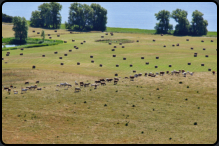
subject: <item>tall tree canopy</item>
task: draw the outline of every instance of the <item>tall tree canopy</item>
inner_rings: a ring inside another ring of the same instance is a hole
[[[92,25],[92,23],[93,9],[90,9],[92,8],[88,6],[90,5],[85,4],[81,4],[76,2],[71,4],[69,13],[68,22],[70,26],[78,25],[79,29],[79,30],[83,30],[85,27],[85,26],[87,27]]]
[[[30,21],[30,26],[34,27],[38,27],[41,26],[42,22],[41,21],[40,11],[35,10],[37,11],[32,11]]]
[[[192,35],[206,35],[208,31],[207,29],[208,23],[208,21],[206,20],[204,20],[203,15],[205,14],[203,14],[197,10],[195,10],[192,14],[192,18],[193,16],[190,28],[190,31]]]
[[[102,31],[106,30],[107,16],[107,10],[99,5],[100,4],[93,3],[92,2],[91,7],[93,10],[93,19],[92,17],[93,28],[94,30],[98,30]]]
[[[177,21],[178,23],[175,27],[175,29],[174,34],[179,35],[188,35],[189,33],[189,26],[190,28],[189,22],[187,18],[188,13],[186,11],[179,9],[177,9],[173,11],[171,15],[172,18],[175,19],[176,23]]]
[[[171,30],[172,30],[173,27],[170,23],[169,25],[170,12],[165,10],[162,10],[157,13],[155,13],[155,16],[158,21],[159,19],[159,23],[156,23],[155,30],[156,28],[156,33],[163,33],[163,34],[167,33]]]
[[[71,4],[69,12],[68,23],[66,23],[66,27],[67,25],[69,29],[71,27],[77,28],[78,26],[79,30],[89,29],[96,30],[105,30],[106,28],[107,19],[106,14],[107,14],[107,10],[103,8],[98,4],[91,4],[91,6],[90,6],[86,4],[81,4],[76,2]]]
[[[37,27],[54,28],[60,28],[61,24],[61,16],[59,11],[62,9],[62,5],[56,2],[52,2],[48,3],[43,3],[42,5],[38,6],[38,11],[33,11],[30,20],[30,25],[33,26]]]
[[[23,16],[22,18],[18,16],[15,16],[13,19],[13,31],[15,31],[15,38],[20,40],[20,43],[23,39],[24,41],[27,37],[28,31],[28,25],[26,20]]]
[[[53,28],[60,28],[61,22],[61,15],[59,11],[61,11],[62,7],[63,6],[56,2],[51,2],[50,5],[51,7],[52,21]]]

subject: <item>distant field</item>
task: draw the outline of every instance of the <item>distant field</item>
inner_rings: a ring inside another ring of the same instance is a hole
[[[217,137],[217,37],[212,38],[208,37],[194,37],[188,36],[178,37],[170,35],[156,35],[148,34],[150,31],[143,33],[134,33],[141,30],[135,29],[127,29],[126,32],[122,29],[112,28],[109,32],[117,29],[113,36],[100,32],[72,32],[64,29],[60,29],[56,32],[52,29],[45,29],[29,27],[28,33],[28,37],[33,38],[41,38],[37,32],[45,31],[46,39],[67,41],[67,43],[49,46],[29,48],[22,51],[20,49],[7,51],[2,51],[2,85],[7,87],[11,85],[15,86],[10,94],[6,90],[2,91],[2,141],[7,144],[11,143],[28,144],[43,143],[43,144],[104,143],[111,143],[182,144],[212,144],[216,142]],[[144,73],[165,71],[173,71],[174,69],[195,72],[192,77],[189,73],[185,78],[181,73],[178,75],[165,74],[163,77],[159,75],[155,77],[144,76],[136,78],[132,81],[123,78],[134,75],[133,70],[144,75]],[[115,86],[113,82],[106,82],[106,86],[99,85],[95,90],[93,86],[83,87],[74,84],[81,82],[93,84],[97,80],[104,78],[114,78],[117,72],[119,80]],[[13,37],[12,25],[2,25],[2,35],[4,38]],[[29,90],[25,93],[21,94],[21,89],[36,84],[35,81],[41,81],[37,86],[42,88],[42,90]],[[56,85],[65,82],[72,84],[72,87],[59,87]],[[75,87],[81,87],[81,92],[75,92]],[[18,90],[18,94],[13,94],[13,90]],[[7,52],[11,52],[9,56],[5,56]],[[194,53],[198,53],[198,57],[194,57]],[[28,85],[23,83],[27,81],[31,83]],[[215,76],[211,72],[216,71]],[[74,49],[75,45],[79,49]],[[92,59],[95,63],[90,63]],[[36,68],[32,69],[33,64]],[[119,42],[123,42],[120,46]],[[179,42],[179,46],[175,45]],[[22,57],[19,53],[23,53]],[[159,59],[155,59],[158,55]],[[122,60],[125,56],[126,60]],[[80,61],[80,65],[76,64]],[[145,62],[149,62],[148,66]],[[187,64],[191,61],[191,65]],[[200,65],[204,62],[204,66]]]
[[[123,28],[111,27],[107,27],[106,32],[110,32],[125,33],[133,33],[148,34],[155,34],[156,32],[156,30],[143,29],[133,28]],[[217,32],[212,31],[208,31],[207,35],[205,36],[210,37],[217,37]],[[65,26],[65,24],[61,24],[60,30],[61,29],[66,29]],[[28,25],[30,25],[30,21],[28,19],[27,21]],[[173,34],[173,31],[170,33]],[[8,24],[10,24],[9,22]]]
[[[155,34],[156,32],[156,30],[141,29],[127,28],[121,28],[111,27],[107,27],[107,30],[105,31],[110,32],[125,33],[135,33],[150,34]],[[207,35],[205,36],[210,37],[217,37],[217,32],[214,32],[208,31]],[[170,33],[173,34],[173,31]]]
[[[111,27],[107,27],[106,33],[107,32],[111,32],[126,33],[136,33],[151,34],[155,34],[156,31],[154,30],[141,29],[127,28],[121,28]]]

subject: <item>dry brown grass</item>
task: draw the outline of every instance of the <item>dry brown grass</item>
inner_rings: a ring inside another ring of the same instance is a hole
[[[12,84],[19,89],[24,85],[24,81],[28,81],[34,85],[36,80],[40,80],[39,87],[47,87],[40,91],[28,91],[23,94],[12,94],[8,95],[6,91],[2,92],[2,138],[4,143],[61,143],[59,144],[70,143],[212,143],[216,142],[217,128],[217,75],[212,75],[210,72],[196,73],[192,76],[182,77],[182,75],[178,76],[166,75],[153,78],[144,76],[137,78],[133,81],[121,78],[117,85],[113,85],[113,81],[105,86],[98,86],[96,90],[92,87],[82,88],[82,92],[74,93],[74,81],[81,81],[95,83],[93,82],[99,78],[90,76],[84,76],[76,74],[45,70],[7,70],[3,69],[2,73],[3,84],[8,85]],[[73,84],[73,87],[66,90],[55,85],[65,81]],[[180,80],[184,84],[179,84]],[[195,121],[199,125],[194,125]],[[128,122],[128,126],[124,126]],[[173,139],[169,140],[170,136]],[[59,89],[59,91],[54,90]]]

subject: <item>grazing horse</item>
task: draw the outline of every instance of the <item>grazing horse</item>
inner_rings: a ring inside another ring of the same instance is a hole
[[[107,85],[106,84],[105,82],[101,82],[101,86],[103,85]]]
[[[161,74],[162,76],[166,73],[164,72],[160,72],[160,76]]]
[[[194,72],[190,72],[190,75],[193,76]]]
[[[36,81],[36,83],[39,83],[39,81]]]
[[[30,86],[29,89],[34,89],[34,91],[36,87],[37,89],[37,85],[35,84],[34,86]]]
[[[29,82],[25,82],[25,84],[29,84]]]
[[[25,90],[22,86],[21,88],[21,92],[24,91],[26,92],[28,89],[26,87]]]
[[[69,87],[72,87],[72,85],[70,84],[66,85]]]
[[[84,83],[82,82],[80,82],[80,86],[84,86]]]
[[[81,91],[81,89],[77,87],[75,87],[75,93],[77,91]]]
[[[107,83],[108,82],[110,82],[114,79],[110,79],[106,78]]]
[[[138,74],[135,74],[134,77],[137,78],[138,76]]]
[[[179,71],[175,71],[175,75],[178,74],[178,76],[180,72]]]
[[[85,83],[84,86],[85,87],[89,86],[90,83]]]
[[[138,76],[142,76],[142,73],[139,73]]]
[[[118,78],[114,78],[114,80],[118,80],[119,82],[119,79]]]
[[[130,76],[130,81],[134,81],[134,76]]]
[[[114,85],[118,83],[118,80],[114,80]]]
[[[147,77],[147,73],[145,73],[146,78]]]
[[[215,71],[212,71],[212,74],[215,75]]]
[[[101,83],[101,81],[95,81],[95,83]]]
[[[66,82],[64,83],[60,83],[60,86],[65,86],[69,84]]]
[[[10,88],[8,87],[6,87],[4,86],[3,90],[6,90]]]
[[[105,81],[105,79],[101,79],[98,81]]]
[[[18,94],[18,91],[14,91],[16,90],[12,91],[15,93],[13,94]]]
[[[96,84],[91,84],[91,86],[98,86],[98,84],[94,83]]]
[[[152,75],[152,72],[151,72],[147,75],[150,76]]]

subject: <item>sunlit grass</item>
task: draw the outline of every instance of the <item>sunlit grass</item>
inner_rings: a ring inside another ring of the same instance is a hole
[[[51,34],[52,40],[60,40],[67,41],[67,43],[51,46],[32,48],[22,50],[10,50],[10,55],[6,56],[7,51],[2,51],[2,82],[3,86],[16,86],[9,95],[6,91],[2,91],[2,139],[4,143],[49,143],[58,143],[62,144],[81,143],[152,143],[179,144],[190,143],[194,144],[209,143],[216,143],[217,137],[217,38],[186,37],[178,37],[167,35],[162,36],[136,33],[116,33],[112,36],[101,32],[70,34],[70,32],[59,28],[57,32],[47,29],[33,28],[29,28],[28,36],[32,38],[41,38],[35,33],[44,30],[46,34],[46,39],[50,38],[47,34]],[[142,76],[131,81],[123,78],[127,76],[134,75],[133,70],[138,73],[167,71],[171,71],[175,69],[195,72],[193,76],[187,74],[187,77],[172,75],[156,76],[155,78]],[[119,81],[117,85],[112,82],[106,82],[106,86],[90,87],[82,87],[80,92],[75,93],[75,82],[93,83],[100,78],[114,78],[115,73],[118,73]],[[104,35],[103,39],[126,40],[133,40],[134,42],[120,45],[116,42],[111,45],[107,43],[94,42],[100,39]],[[41,81],[38,85],[42,90],[34,90],[21,94],[21,87],[34,85],[36,81]],[[68,82],[74,86],[65,90],[66,87],[57,87],[57,84]],[[8,26],[3,27],[9,31],[3,31],[3,36],[13,37],[12,33]],[[208,68],[216,71],[216,75],[212,75]],[[13,90],[17,90],[19,94],[13,94]],[[172,44],[181,44],[172,48]],[[198,53],[198,57],[192,56],[196,52]],[[23,84],[27,81],[31,83],[28,85]],[[114,51],[110,51],[115,47],[112,46],[117,46]],[[36,69],[31,69],[34,64]],[[53,54],[56,50],[59,54]],[[146,66],[145,62],[151,62]],[[190,61],[192,65],[186,65]],[[81,44],[85,39],[86,43]],[[74,48],[75,44],[79,49]],[[22,51],[23,56],[19,56]],[[116,53],[116,57],[111,56]],[[90,58],[91,54],[95,58]],[[204,56],[209,54],[209,58]],[[154,58],[159,55],[159,59]],[[77,62],[82,63],[77,66]],[[200,65],[205,62],[205,66]],[[98,66],[103,63],[103,67]],[[119,63],[119,67],[114,66]],[[133,67],[128,66],[133,63]],[[56,36],[60,33],[60,37]],[[75,42],[71,41],[75,38]],[[214,42],[210,42],[213,38]],[[204,40],[203,44],[200,40]],[[202,48],[206,48],[205,52]],[[68,51],[72,48],[72,52]],[[67,52],[68,56],[64,56]],[[126,56],[126,60],[122,59]],[[94,59],[94,63],[90,62]],[[64,63],[63,67],[60,63]],[[193,124],[197,121],[197,125]],[[32,30],[36,31],[34,34]],[[192,46],[194,50],[190,49]],[[168,66],[170,63],[172,67]],[[156,64],[158,68],[154,67]]]

